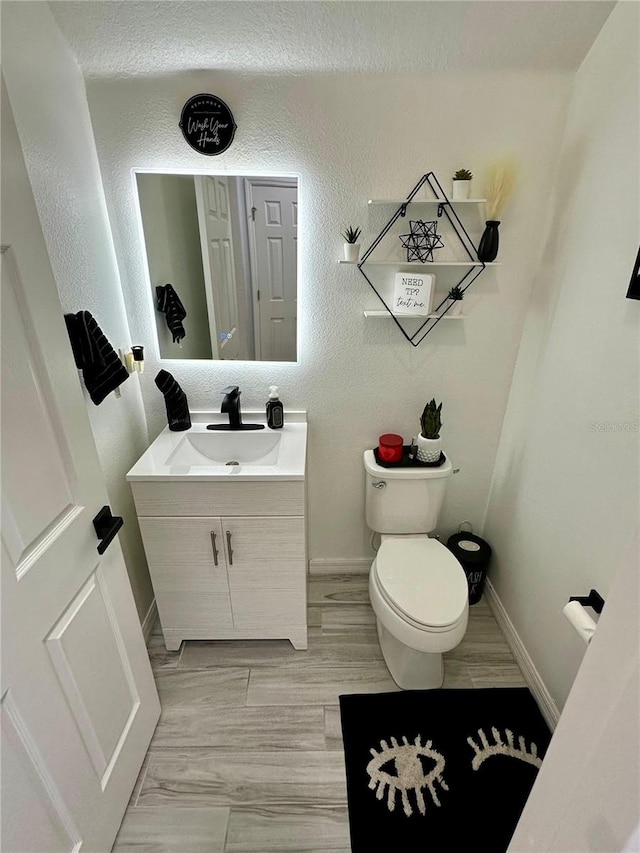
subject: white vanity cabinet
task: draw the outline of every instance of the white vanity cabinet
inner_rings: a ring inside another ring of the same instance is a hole
[[[191,482],[172,482],[132,482],[132,487],[164,637],[168,649],[178,649],[183,639],[226,639],[287,638],[298,649],[307,648],[306,604],[305,482]]]

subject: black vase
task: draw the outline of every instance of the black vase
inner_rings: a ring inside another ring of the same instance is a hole
[[[490,220],[485,223],[486,227],[480,241],[478,249],[478,259],[483,262],[488,262],[493,261],[497,257],[499,245],[499,236],[498,227],[501,221]]]

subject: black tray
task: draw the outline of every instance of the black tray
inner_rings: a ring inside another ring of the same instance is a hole
[[[401,462],[387,462],[380,459],[378,448],[374,448],[374,456],[377,464],[385,468],[434,468],[442,466],[446,460],[445,454],[441,451],[439,459],[435,462],[424,462],[420,461],[416,458],[410,458],[409,453],[411,446],[407,445],[403,445],[403,456]]]

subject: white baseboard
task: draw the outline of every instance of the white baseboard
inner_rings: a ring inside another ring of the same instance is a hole
[[[373,558],[369,559],[365,558],[359,559],[331,559],[318,558],[309,560],[309,574],[368,574]]]
[[[145,642],[148,645],[152,630],[158,615],[157,607],[155,597],[151,603],[142,624],[142,629]]]
[[[551,695],[545,685],[522,641],[489,579],[487,579],[485,587],[486,595],[498,625],[502,630],[527,683],[538,704],[539,708],[551,730],[554,731],[558,721],[560,713]]]

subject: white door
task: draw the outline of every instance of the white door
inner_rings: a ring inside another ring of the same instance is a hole
[[[254,315],[257,319],[256,326],[256,358],[269,361],[296,361],[297,353],[296,330],[297,306],[297,183],[259,181],[253,178],[247,180],[248,207],[252,214],[253,225],[250,242],[251,263],[254,297]]]
[[[159,715],[158,699],[117,535],[102,557],[91,521],[108,500],[40,226],[5,89],[2,93],[2,250],[1,254],[2,330],[2,659],[0,689],[2,725],[2,809],[1,846],[4,853],[52,853],[83,850],[93,853],[110,850]]]
[[[215,357],[222,359],[238,359],[242,344],[239,328],[238,306],[229,193],[227,177],[215,176],[194,176],[207,303],[210,327],[212,351]]]

